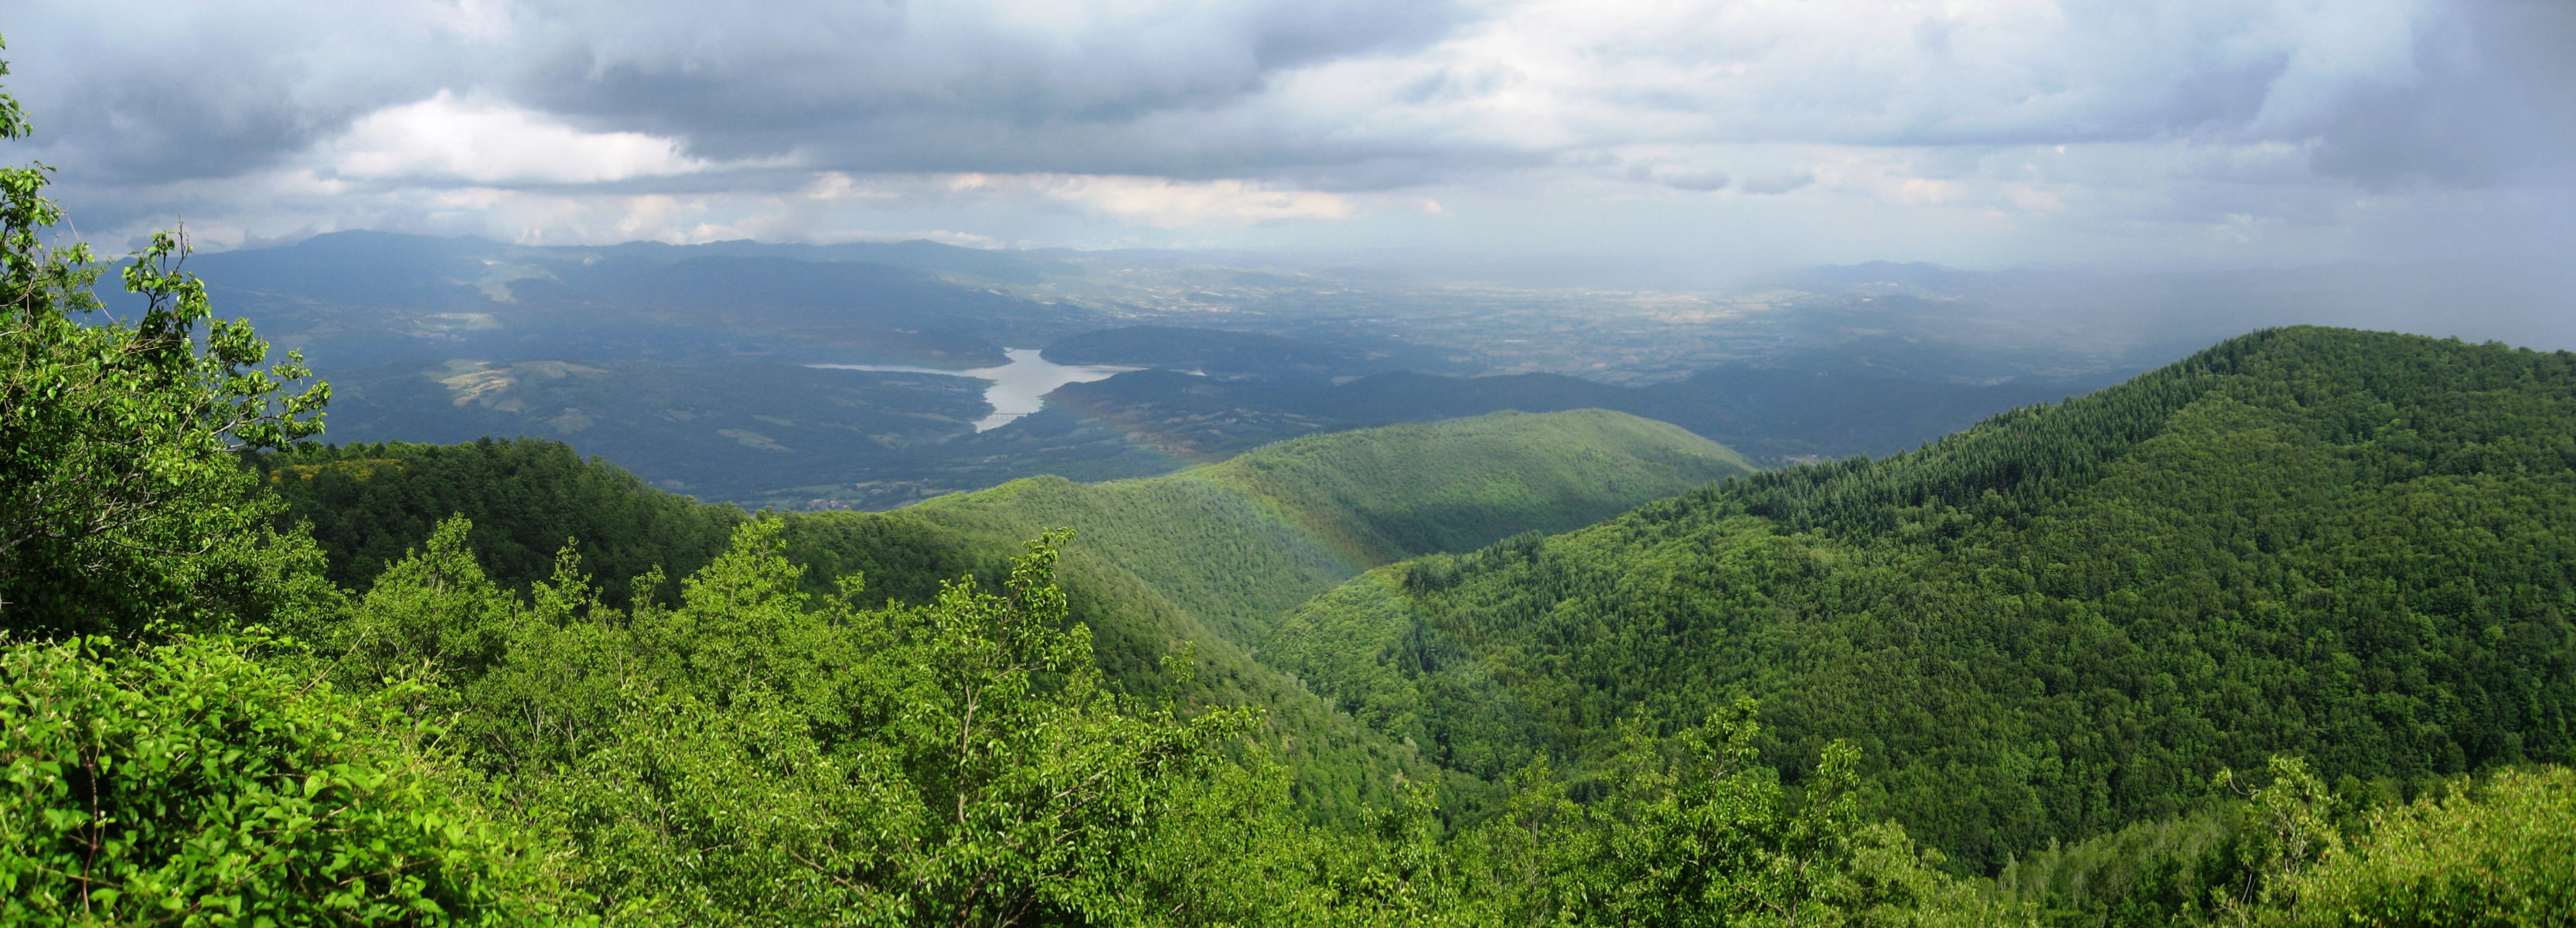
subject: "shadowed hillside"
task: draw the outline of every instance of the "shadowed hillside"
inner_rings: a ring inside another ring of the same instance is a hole
[[[1811,764],[1832,738],[1861,744],[1883,789],[1871,801],[1973,868],[2000,867],[2010,855],[2176,812],[2210,795],[2217,769],[2258,767],[2269,753],[2305,754],[2324,776],[2405,782],[2503,764],[2564,760],[2576,746],[2576,515],[2576,356],[2344,330],[2296,328],[2247,335],[2102,393],[2005,415],[1910,454],[1774,471],[1653,504],[1590,529],[1388,566],[1303,606],[1261,653],[1390,735],[1420,744],[1435,762],[1495,779],[1540,756],[1583,767],[1609,749],[1617,719],[1683,723],[1742,696],[1759,696],[1786,775]]]
[[[1415,554],[1468,550],[1518,532],[1566,530],[1710,481],[1753,472],[1739,455],[1671,426],[1598,410],[1539,415],[1514,413],[1312,437],[1263,448],[1222,464],[1154,478],[1089,485],[1043,476],[883,514],[829,513],[784,516],[783,539],[820,594],[840,574],[864,575],[869,596],[925,603],[947,582],[972,573],[993,584],[1027,540],[1057,527],[1075,530],[1061,566],[1074,620],[1090,625],[1103,668],[1132,687],[1155,687],[1162,658],[1176,647],[1195,647],[1200,670],[1184,697],[1197,702],[1262,704],[1296,756],[1325,756],[1297,770],[1311,801],[1337,808],[1384,790],[1386,774],[1400,765],[1433,776],[1409,751],[1336,717],[1296,682],[1251,660],[1247,649],[1289,608],[1370,567]],[[549,576],[555,549],[573,538],[612,596],[628,595],[627,579],[656,564],[676,576],[712,561],[745,513],[653,490],[622,470],[547,441],[485,442],[457,446],[355,445],[260,461],[290,503],[289,519],[310,521],[342,583],[362,587],[451,514],[474,520],[473,541],[496,581],[517,587]]]

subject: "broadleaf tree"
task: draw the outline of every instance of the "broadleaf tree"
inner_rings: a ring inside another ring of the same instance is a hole
[[[64,212],[43,195],[54,169],[40,165],[0,167],[0,629],[46,636],[106,633],[131,637],[159,623],[202,626],[216,619],[289,620],[316,587],[289,580],[320,564],[309,541],[280,536],[269,527],[276,505],[236,459],[240,450],[287,446],[319,433],[328,384],[293,385],[312,374],[295,352],[276,362],[246,321],[215,318],[203,283],[180,269],[189,249],[183,232],[158,232],[119,274],[125,288],[142,299],[139,315],[116,319],[92,292],[104,269],[85,243],[56,243]],[[0,138],[24,138],[30,130],[21,106],[0,91]]]

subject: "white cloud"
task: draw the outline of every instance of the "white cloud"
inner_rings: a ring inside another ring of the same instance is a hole
[[[1350,197],[1329,193],[1291,189],[1238,180],[1192,182],[1150,177],[1081,175],[1029,175],[1009,179],[1009,183],[1029,186],[1041,195],[1123,220],[1165,229],[1183,228],[1214,223],[1249,224],[1304,219],[1330,220],[1351,218],[1360,211]],[[991,183],[991,179],[978,175],[965,175],[975,187]]]
[[[2537,204],[2565,201],[2576,144],[2565,86],[2576,22],[2562,3],[2450,4],[2427,0],[1501,0],[1389,4],[1352,0],[993,0],[900,4],[762,0],[735,12],[666,0],[395,0],[377,4],[28,1],[8,25],[12,78],[53,148],[24,154],[66,166],[61,189],[81,212],[109,203],[109,229],[164,224],[177,212],[244,243],[306,230],[371,226],[552,241],[750,237],[824,241],[931,230],[958,240],[1040,244],[1333,242],[1551,251],[1567,241],[1695,256],[1717,244],[1779,250],[1794,242],[1820,260],[1929,255],[2065,260],[2078,243],[2122,255],[2234,245],[2247,260],[2328,257],[2336,242],[2382,250],[2472,227],[2564,229]],[[1975,237],[2007,224],[2021,237]]]
[[[323,144],[318,154],[327,173],[358,179],[461,180],[485,184],[520,183],[583,184],[697,173],[715,166],[683,154],[679,141],[631,132],[586,133],[530,110],[490,99],[463,98],[443,89],[427,100],[378,110],[355,121],[343,136]]]

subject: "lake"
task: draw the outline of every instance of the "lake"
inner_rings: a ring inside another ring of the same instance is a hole
[[[973,424],[977,432],[993,429],[1040,409],[1043,395],[1065,384],[1094,381],[1141,368],[1093,365],[1058,365],[1040,358],[1040,349],[1005,349],[1009,363],[996,367],[960,370],[907,366],[840,364],[811,364],[815,368],[936,374],[989,380],[985,398],[995,412]]]

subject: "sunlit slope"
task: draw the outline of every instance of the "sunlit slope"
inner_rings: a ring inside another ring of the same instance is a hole
[[[1336,809],[1381,792],[1394,771],[1436,775],[1409,750],[1340,716],[1292,679],[1252,660],[1248,648],[1286,610],[1371,566],[1414,554],[1474,548],[1515,532],[1564,530],[1749,469],[1739,455],[1676,428],[1615,412],[1578,411],[1532,415],[1514,413],[1311,437],[1258,449],[1224,464],[1153,478],[1090,485],[1042,476],[886,513],[787,515],[784,534],[791,557],[809,566],[809,585],[827,592],[829,577],[864,575],[867,596],[922,601],[962,574],[994,581],[1004,561],[1042,531],[1074,529],[1060,569],[1074,618],[1094,629],[1101,663],[1135,693],[1261,705],[1311,802]],[[658,562],[675,575],[700,565],[743,514],[651,490],[620,470],[546,442],[496,442],[457,446],[355,445],[300,463],[266,461],[273,479],[341,564],[380,564],[452,512],[470,516],[495,577],[516,585],[546,575],[554,548],[569,534],[609,572],[628,575]],[[1160,672],[1165,654],[1194,649],[1196,680],[1172,690]],[[362,586],[372,574],[340,578]]]
[[[1094,629],[1101,663],[1137,691],[1265,706],[1271,731],[1312,803],[1341,810],[1354,798],[1379,799],[1395,770],[1417,779],[1435,774],[1413,751],[1339,716],[1295,680],[1253,660],[1250,649],[1286,610],[1371,566],[1411,554],[1471,548],[1515,532],[1561,530],[1752,468],[1733,452],[1676,428],[1618,413],[1590,410],[1536,415],[1512,413],[1318,436],[1278,443],[1221,464],[1161,477],[1088,485],[1042,476],[879,514],[835,513],[801,517],[791,526],[793,544],[832,568],[909,584],[905,566],[880,560],[884,552],[946,550],[989,565],[1040,531],[1069,527],[1077,533],[1060,567],[1075,616]],[[1183,645],[1195,650],[1197,680],[1177,691],[1164,690],[1156,673],[1164,655]]]
[[[1557,531],[1598,520],[1644,499],[1660,498],[1721,478],[1752,473],[1756,468],[1737,452],[1669,424],[1600,409],[1534,415],[1506,412],[1430,424],[1394,426],[1299,439],[1177,477],[1208,481],[1274,501],[1281,512],[1355,562],[1379,562],[1420,553],[1463,551],[1523,531]]]
[[[1501,413],[1429,424],[1396,426],[1296,439],[1258,449],[1227,462],[1161,477],[1091,485],[1040,477],[931,501],[893,514],[815,516],[814,520],[918,519],[947,527],[1016,540],[1056,526],[1078,533],[1072,550],[1132,572],[1236,641],[1251,640],[1269,619],[1357,571],[1409,555],[1471,549],[1518,532],[1565,530],[1753,468],[1733,452],[1672,426],[1613,412],[1587,410],[1548,414]]]
[[[2173,811],[2205,794],[2218,767],[2257,768],[2271,752],[2304,755],[2329,778],[2411,778],[2521,761],[2564,761],[2576,747],[2576,428],[2576,356],[2337,329],[2302,328],[2257,332],[2096,395],[2001,416],[1909,455],[1772,472],[1657,503],[1580,531],[1388,566],[1306,604],[1265,644],[1261,656],[1437,762],[1497,778],[1544,751],[1583,765],[1627,716],[1686,721],[1740,695],[1757,695],[1790,770],[1809,765],[1828,738],[1856,739],[1886,790],[1876,801],[1921,837],[1977,866]]]

